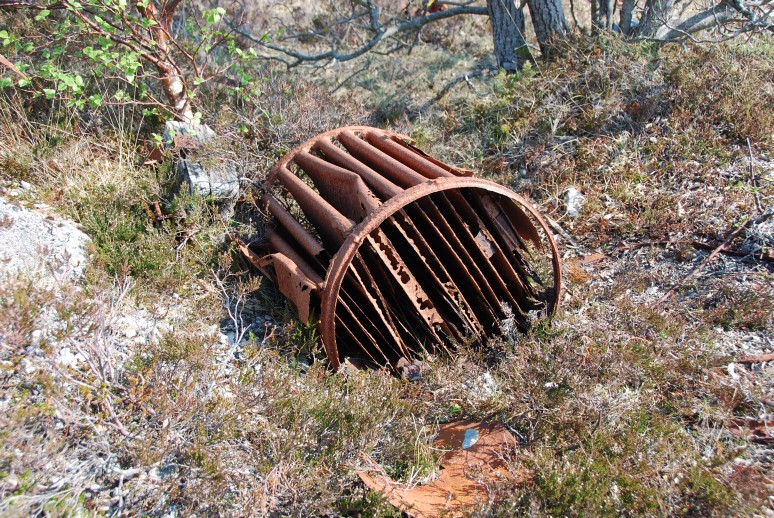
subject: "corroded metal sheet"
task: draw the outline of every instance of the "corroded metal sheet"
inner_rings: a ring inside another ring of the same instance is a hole
[[[270,173],[259,197],[273,220],[266,244],[250,247],[239,245],[252,263],[268,274],[296,307],[302,320],[317,320],[330,364],[336,369],[348,358],[355,363],[395,367],[402,361],[411,361],[428,352],[452,352],[458,343],[485,344],[489,337],[498,333],[501,320],[513,314],[518,329],[527,330],[530,312],[552,313],[557,307],[561,289],[559,257],[552,235],[538,213],[526,201],[511,190],[488,181],[474,178],[470,171],[449,166],[416,148],[408,137],[369,127],[345,127],[316,136],[284,156]]]
[[[383,494],[390,503],[409,515],[418,518],[429,518],[439,516],[464,516],[464,511],[473,509],[477,506],[490,503],[496,496],[493,490],[497,485],[513,486],[525,483],[532,478],[531,472],[524,468],[514,468],[511,459],[518,443],[503,424],[466,421],[464,420],[442,425],[433,444],[435,448],[447,450],[441,458],[439,467],[433,480],[424,484],[408,486],[394,482],[376,464],[359,472],[359,476],[366,486]]]

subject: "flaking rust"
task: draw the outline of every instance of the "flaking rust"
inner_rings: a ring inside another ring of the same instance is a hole
[[[529,203],[509,189],[489,181],[474,178],[471,172],[444,164],[416,148],[409,137],[373,128],[352,126],[327,132],[307,141],[282,158],[271,171],[261,194],[262,205],[273,218],[266,242],[241,247],[253,264],[274,280],[280,292],[292,302],[303,321],[315,320],[320,328],[324,348],[332,366],[337,368],[347,359],[357,364],[396,367],[401,358],[411,361],[428,352],[452,352],[458,343],[483,344],[500,330],[500,323],[508,317],[522,332],[528,328],[531,313],[551,314],[557,307],[562,286],[558,250],[546,223]]]
[[[368,468],[357,473],[367,487],[383,494],[390,503],[410,516],[417,518],[430,518],[438,516],[458,517],[464,515],[464,511],[490,503],[498,497],[497,487],[510,488],[531,482],[533,473],[524,467],[515,467],[511,458],[516,448],[516,440],[502,424],[462,420],[445,424],[440,427],[433,444],[434,448],[445,450],[435,474],[429,482],[409,486],[395,482],[385,475],[382,468],[367,457]]]

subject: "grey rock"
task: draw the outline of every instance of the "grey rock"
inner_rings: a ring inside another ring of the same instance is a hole
[[[751,253],[761,253],[774,248],[774,218],[770,218],[756,224],[754,223],[745,230],[745,240],[741,247],[742,250]]]
[[[579,215],[586,201],[586,197],[574,187],[570,187],[564,194],[564,200],[566,208],[566,214],[573,219]]]
[[[399,371],[402,379],[412,382],[421,380],[428,371],[429,373],[430,367],[426,363],[416,359],[410,364],[406,358],[400,358],[397,364],[397,368]]]
[[[0,278],[14,276],[20,274],[29,278],[39,278],[76,279],[82,277],[87,261],[86,244],[91,240],[73,222],[25,208],[19,204],[0,199]]]
[[[220,199],[230,199],[237,196],[239,189],[239,172],[235,164],[230,162],[223,162],[211,164],[191,158],[190,152],[200,148],[212,142],[217,134],[208,126],[203,124],[168,121],[165,126],[163,141],[166,146],[180,151],[180,155],[175,164],[175,172],[178,180],[188,188],[190,193],[205,196],[214,196]]]
[[[211,167],[205,167],[202,163],[187,159],[181,159],[175,165],[176,175],[188,188],[191,193],[203,196],[215,196],[219,198],[233,198],[239,193],[239,173],[234,163],[224,163]]]
[[[151,469],[148,473],[149,478],[154,482],[158,483],[176,474],[178,470],[176,466],[171,464],[167,464],[169,465],[156,466]]]
[[[69,347],[64,347],[58,352],[56,360],[59,365],[66,367],[74,367],[87,360],[79,353],[73,353]]]
[[[482,400],[493,396],[497,393],[498,389],[497,383],[489,372],[486,372],[479,376],[474,380],[469,380],[464,384],[469,390],[472,397],[477,400]]]

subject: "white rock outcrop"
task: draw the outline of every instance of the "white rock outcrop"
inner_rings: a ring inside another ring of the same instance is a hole
[[[19,275],[32,279],[66,279],[73,280],[82,276],[88,260],[86,246],[90,239],[72,222],[26,208],[20,204],[0,197],[0,280]]]

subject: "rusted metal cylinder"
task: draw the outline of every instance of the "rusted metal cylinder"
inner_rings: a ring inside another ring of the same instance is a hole
[[[374,128],[351,126],[320,134],[287,154],[272,169],[263,190],[262,202],[273,218],[265,244],[252,246],[248,253],[295,306],[302,321],[317,320],[325,350],[334,369],[348,358],[354,363],[395,368],[402,357],[410,361],[427,352],[452,352],[458,343],[483,343],[505,325],[527,330],[531,312],[552,313],[557,307],[562,284],[557,246],[542,218],[522,197],[496,183],[472,177],[472,172],[447,165],[417,149],[409,137]]]

